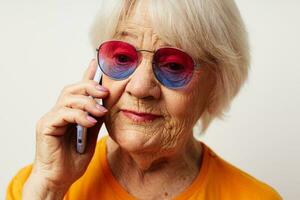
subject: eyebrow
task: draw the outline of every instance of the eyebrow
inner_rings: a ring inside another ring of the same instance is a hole
[[[123,37],[129,36],[130,37],[134,38],[138,38],[138,35],[128,31],[124,30],[121,30],[117,31],[114,37],[118,38]]]
[[[133,27],[132,28],[132,24],[130,23],[122,24],[122,22],[119,26],[115,35],[116,37],[127,36],[134,38],[138,38],[138,37],[140,34],[140,32]]]

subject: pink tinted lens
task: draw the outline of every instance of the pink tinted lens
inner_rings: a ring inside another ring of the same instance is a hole
[[[103,72],[108,76],[112,78],[117,80],[121,80],[126,78],[130,76],[134,71],[137,66],[138,56],[135,48],[131,45],[127,43],[120,41],[110,41],[103,43],[100,47],[98,53],[98,63]]]
[[[174,48],[161,48],[155,53],[154,58],[153,70],[156,77],[161,83],[167,87],[172,88],[179,88],[185,86],[191,79],[193,74],[194,66],[194,62],[192,58],[186,53],[178,49]]]

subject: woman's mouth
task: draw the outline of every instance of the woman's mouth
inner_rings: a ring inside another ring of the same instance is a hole
[[[160,117],[161,117],[161,116],[149,113],[144,113],[128,110],[122,109],[121,112],[128,118],[136,122],[149,122],[154,120]]]

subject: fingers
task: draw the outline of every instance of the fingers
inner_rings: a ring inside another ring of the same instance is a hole
[[[97,67],[97,63],[96,59],[92,59],[92,60],[89,65],[89,66],[84,73],[82,80],[84,81],[89,80],[93,80]]]
[[[109,94],[107,89],[101,86],[95,82],[90,80],[88,81],[82,82],[68,86],[67,86],[63,89],[62,93],[58,99],[57,103],[56,103],[55,107],[67,107],[76,109],[80,109],[87,112],[92,114],[93,116],[100,117],[104,115],[107,110],[102,106],[97,103],[95,99],[92,98],[102,99],[106,98]]]
[[[80,82],[75,84],[69,85],[64,88],[62,92],[62,95],[73,94],[80,94],[88,96],[93,96],[91,97],[100,98],[104,96],[102,95],[107,95],[108,91],[108,89],[100,85],[96,82],[92,80],[85,80],[87,81]]]
[[[93,116],[100,117],[104,115],[107,111],[107,109],[96,102],[96,100],[86,96],[80,95],[71,95],[67,98],[65,98],[63,102],[61,102],[62,105],[60,106],[64,107],[64,106],[66,107],[78,109],[83,110],[93,115]]]
[[[70,124],[77,124],[87,128],[89,128],[93,126],[97,123],[97,120],[93,117],[88,115],[88,113],[87,113],[82,110],[69,108],[67,107],[62,107],[60,108],[52,111],[47,114],[40,123],[41,123],[40,127],[47,127],[47,130],[41,130],[39,131],[43,133],[41,134],[57,136],[65,134],[63,133],[65,132],[52,131],[51,129],[55,130],[61,127],[64,127]],[[47,124],[42,124],[45,123]]]
[[[101,118],[107,113],[107,109],[97,103],[95,99],[101,99],[106,98],[109,94],[108,89],[100,85],[96,81],[92,80],[96,71],[96,61],[97,60],[93,59],[90,64],[88,68],[85,72],[82,81],[71,85],[66,86],[62,91],[55,105],[50,112],[49,112],[40,120],[38,124],[38,128],[39,132],[49,135],[61,135],[65,134],[65,128],[70,124],[77,124],[87,128],[91,128],[97,124],[97,120],[102,120]]]

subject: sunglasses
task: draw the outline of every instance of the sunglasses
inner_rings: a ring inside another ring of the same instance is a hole
[[[155,51],[143,50],[138,50],[132,45],[126,42],[122,41],[106,41],[100,45],[97,51],[98,64],[103,73],[109,77],[114,80],[123,80],[127,78],[132,74],[138,66],[141,59],[141,51],[153,53],[152,69],[157,80],[164,86],[168,88],[175,89],[181,88],[185,86],[189,83],[192,78],[195,69],[199,69],[200,65],[195,63],[191,56],[179,49],[170,47],[166,47],[160,48]]]

